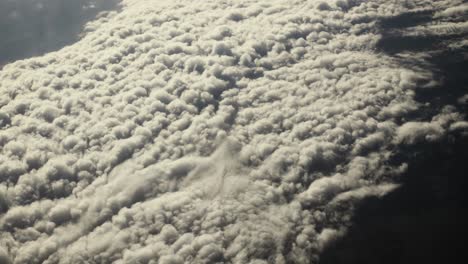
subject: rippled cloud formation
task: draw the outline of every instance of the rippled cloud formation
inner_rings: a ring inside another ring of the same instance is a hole
[[[405,1],[406,5],[384,1],[337,0],[331,1],[282,0],[264,1],[156,1],[124,0],[120,11],[108,12],[87,25],[81,41],[55,52],[6,65],[0,75],[0,262],[27,263],[316,263],[321,250],[345,231],[356,203],[365,196],[381,196],[397,187],[394,179],[406,170],[406,164],[388,163],[397,146],[441,140],[452,129],[467,130],[468,126],[454,107],[447,107],[429,120],[411,119],[422,105],[414,99],[418,89],[432,89],[436,81],[429,67],[403,67],[399,60],[375,50],[381,36],[375,25],[381,20],[410,10],[423,8],[434,10],[433,16],[442,20],[468,10],[456,1]],[[468,28],[464,22],[454,22],[460,31]],[[441,35],[442,30],[425,28]],[[451,44],[468,45],[462,41]]]

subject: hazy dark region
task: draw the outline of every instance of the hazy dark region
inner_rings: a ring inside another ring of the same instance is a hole
[[[329,246],[321,256],[320,264],[415,263],[447,263],[451,260],[464,255],[467,219],[465,212],[468,202],[466,192],[468,188],[468,143],[467,136],[453,131],[438,143],[421,143],[413,146],[399,147],[391,161],[400,164],[406,161],[409,166],[408,170],[400,179],[401,187],[381,198],[369,198],[362,201],[353,218],[349,231],[345,236]],[[396,56],[401,52],[423,53],[430,56],[425,65],[420,65],[416,62],[402,59],[402,67],[431,67],[435,76],[440,82],[439,87],[417,90],[416,99],[427,106],[417,113],[416,119],[430,121],[430,117],[440,113],[442,108],[447,105],[456,106],[459,113],[468,113],[467,105],[456,101],[467,92],[468,74],[468,52],[467,48],[449,49],[443,46],[468,36],[454,34],[443,38],[435,36],[413,37],[400,36],[393,33],[392,29],[409,27],[431,20],[432,12],[426,12],[404,14],[381,22],[383,36],[378,46],[379,51]]]
[[[57,50],[78,40],[79,34],[82,30],[85,23],[92,19],[98,14],[103,11],[116,9],[120,0],[0,0],[0,68],[7,63],[13,61],[43,54],[52,51]]]

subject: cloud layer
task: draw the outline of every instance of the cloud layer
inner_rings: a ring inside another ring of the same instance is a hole
[[[434,16],[448,18],[466,10],[454,8],[456,1],[412,2],[405,6],[381,1],[338,0],[334,1],[275,0],[271,1],[149,1],[123,0],[122,12],[109,12],[87,25],[83,39],[75,44],[44,56],[8,64],[0,73],[0,260],[22,263],[315,263],[320,251],[344,231],[357,201],[367,196],[380,196],[396,187],[394,178],[405,170],[406,164],[391,165],[388,161],[398,145],[439,140],[450,130],[468,127],[453,107],[448,107],[430,120],[411,120],[421,106],[413,99],[418,88],[430,89],[433,77],[427,68],[402,68],[398,60],[374,51],[380,36],[375,30],[376,23],[387,17],[416,8],[428,8],[437,11]],[[453,21],[464,31],[465,24]]]

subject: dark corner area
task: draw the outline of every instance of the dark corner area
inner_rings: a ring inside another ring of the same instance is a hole
[[[411,263],[447,263],[448,260],[464,254],[467,218],[464,213],[467,202],[466,196],[468,163],[468,143],[457,135],[453,135],[442,142],[436,144],[416,146],[402,150],[397,159],[410,160],[408,171],[402,177],[401,187],[381,198],[366,198],[360,205],[353,218],[351,227],[346,235],[328,247],[322,254],[320,260],[320,264],[357,264],[378,263],[382,264]]]
[[[120,0],[38,0],[34,1],[26,0],[0,0],[0,69],[6,64],[13,61],[43,54],[52,51],[57,50],[78,40],[84,25],[98,15],[100,12],[118,9]]]
[[[464,215],[467,206],[468,170],[468,136],[458,132],[452,132],[439,142],[400,147],[393,158],[396,163],[407,162],[409,166],[407,172],[400,179],[401,187],[381,198],[368,198],[361,202],[353,217],[352,224],[346,235],[327,247],[320,256],[320,264],[358,264],[446,263],[465,255],[466,225],[468,218]],[[468,93],[468,51],[466,47],[446,48],[451,43],[455,43],[461,39],[467,39],[468,35],[455,32],[441,36],[428,34],[419,36],[401,34],[405,29],[428,22],[433,18],[433,11],[422,11],[393,17],[381,22],[382,37],[377,47],[379,51],[393,56],[403,52],[410,52],[429,55],[426,66],[430,65],[440,83],[439,87],[417,90],[416,100],[427,105],[421,110],[419,119],[423,120],[440,112],[445,105],[454,105],[460,113],[468,113],[466,102],[460,102],[459,98]],[[402,67],[412,67],[411,62],[403,62]]]

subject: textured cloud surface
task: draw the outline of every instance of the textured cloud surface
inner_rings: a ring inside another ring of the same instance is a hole
[[[339,0],[331,1],[276,0],[272,1],[123,1],[121,12],[110,12],[87,25],[85,37],[75,44],[44,56],[8,64],[0,73],[0,262],[27,263],[315,263],[321,249],[345,231],[355,203],[366,196],[380,196],[396,187],[394,180],[407,166],[388,162],[398,145],[438,140],[452,129],[466,130],[468,126],[456,109],[450,106],[429,120],[411,119],[421,106],[414,98],[418,89],[430,89],[435,81],[429,68],[404,68],[396,58],[374,51],[380,36],[374,27],[381,19],[414,9],[429,9],[461,30],[467,30],[468,24],[448,19],[468,9],[455,1],[407,1],[405,5],[381,1]],[[416,29],[417,34],[444,34],[441,25],[426,32]],[[468,45],[464,41],[452,45]]]

